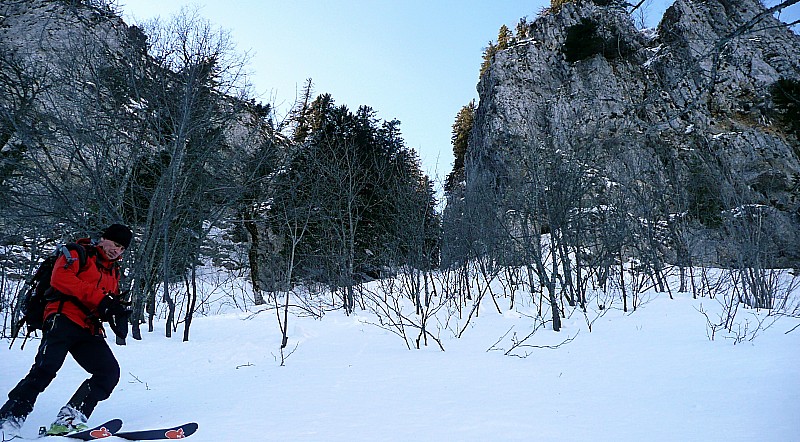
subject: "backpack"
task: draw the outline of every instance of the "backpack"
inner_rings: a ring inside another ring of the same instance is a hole
[[[32,333],[43,328],[45,307],[49,302],[59,300],[63,302],[70,301],[74,303],[83,310],[89,311],[77,298],[60,293],[51,287],[50,281],[57,259],[62,255],[66,256],[67,267],[77,260],[79,261],[79,267],[78,274],[84,270],[89,252],[85,246],[77,243],[61,244],[47,257],[43,260],[30,280],[25,285],[29,287],[20,297],[19,304],[20,317],[12,331],[14,336],[11,343],[11,347],[18,332],[25,324],[28,328],[22,345],[24,349],[25,342]],[[71,258],[70,250],[78,251],[78,258]]]

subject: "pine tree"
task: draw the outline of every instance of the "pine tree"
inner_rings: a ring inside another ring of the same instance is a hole
[[[526,17],[522,17],[516,26],[516,40],[523,40],[529,38],[529,25],[527,21]]]
[[[503,50],[508,48],[511,44],[513,37],[513,35],[509,28],[504,24],[500,28],[498,32],[498,39],[497,50]]]
[[[419,228],[420,223],[412,225],[408,220],[419,214],[431,214],[426,223],[436,226],[436,214],[427,208],[436,206],[431,192],[429,202],[420,183],[424,183],[416,154],[406,147],[400,133],[398,121],[381,122],[369,106],[361,106],[354,114],[344,105],[335,105],[331,94],[322,94],[309,103],[303,115],[307,131],[302,141],[292,151],[285,172],[276,177],[275,191],[264,214],[267,230],[283,247],[273,253],[273,262],[264,264],[272,268],[262,274],[289,285],[300,279],[328,282],[346,288],[345,308],[353,308],[352,285],[364,272],[390,264],[404,264],[419,260],[419,252],[408,250],[409,237],[416,237],[410,228]]]
[[[453,147],[454,161],[453,169],[446,179],[444,187],[445,191],[449,192],[453,191],[458,183],[464,180],[465,157],[468,144],[468,140],[470,132],[473,126],[476,110],[476,104],[474,98],[469,104],[464,106],[459,112],[452,127],[451,143]]]
[[[481,65],[480,73],[481,78],[488,69],[491,64],[492,60],[498,49],[495,45],[493,41],[489,41],[488,46],[484,50],[483,57],[483,61]]]
[[[294,126],[292,136],[293,142],[303,142],[309,133],[308,116],[311,103],[311,97],[313,94],[313,82],[311,78],[308,78],[302,92],[301,98],[300,99],[290,113],[289,119]]]
[[[480,71],[480,77],[487,71],[493,60],[494,56],[498,51],[506,49],[511,45],[514,35],[505,24],[499,27],[497,45],[492,41],[489,42],[483,53],[483,60]]]

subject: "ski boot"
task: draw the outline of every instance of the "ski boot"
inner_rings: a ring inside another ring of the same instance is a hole
[[[81,431],[88,429],[87,418],[82,413],[71,406],[68,405],[61,408],[56,419],[49,428],[45,429],[43,426],[40,430],[40,434],[50,436],[61,436]]]

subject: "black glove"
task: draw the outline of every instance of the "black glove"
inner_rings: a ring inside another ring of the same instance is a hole
[[[108,322],[111,328],[115,335],[117,345],[126,345],[126,339],[128,332],[128,320],[131,312],[129,310],[125,310],[125,313],[118,315],[114,315]]]
[[[110,321],[115,316],[126,314],[127,309],[119,299],[111,295],[106,295],[100,302],[98,305],[97,310],[99,317],[104,321]]]
[[[98,313],[101,319],[108,322],[116,337],[116,341],[117,345],[125,345],[125,340],[128,333],[128,322],[131,312],[124,303],[114,296],[110,295],[106,295],[98,305]]]

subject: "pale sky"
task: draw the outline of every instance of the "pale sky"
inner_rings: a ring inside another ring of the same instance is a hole
[[[496,40],[499,27],[505,23],[512,31],[521,17],[533,21],[550,0],[338,0],[120,0],[127,24],[133,24],[159,16],[165,19],[185,6],[199,7],[199,14],[221,28],[230,31],[239,51],[251,53],[251,81],[261,101],[274,103],[281,113],[286,113],[308,77],[313,79],[315,94],[330,93],[337,104],[346,104],[353,112],[361,105],[371,106],[382,120],[399,119],[405,144],[416,150],[422,161],[422,169],[433,178],[443,179],[451,170],[453,158],[450,140],[452,125],[458,111],[477,95],[476,88],[483,50],[490,40]],[[673,0],[652,0],[646,16],[654,27]],[[800,4],[789,8],[782,18],[786,23],[800,16]],[[777,0],[768,0],[767,4],[776,4]]]

